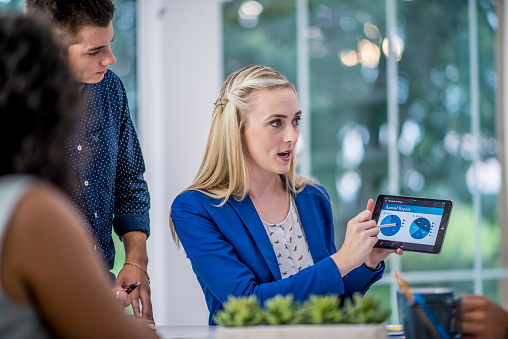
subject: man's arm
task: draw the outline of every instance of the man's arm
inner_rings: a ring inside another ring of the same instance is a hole
[[[124,244],[126,256],[126,261],[115,282],[115,289],[124,288],[133,283],[140,281],[141,285],[131,293],[131,302],[135,316],[140,316],[140,299],[142,307],[142,316],[149,319],[153,320],[152,307],[150,297],[150,289],[147,268],[148,261],[146,247],[146,240],[149,234],[149,220],[148,213],[150,205],[150,199],[147,184],[144,178],[145,166],[139,142],[130,116],[127,99],[123,85],[118,77],[112,73],[116,83],[115,89],[120,100],[119,123],[119,136],[115,191],[115,216],[113,223],[115,232],[120,236]]]

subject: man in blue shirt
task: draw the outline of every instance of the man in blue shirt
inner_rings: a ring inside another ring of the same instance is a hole
[[[107,67],[116,61],[110,47],[114,35],[112,20],[115,8],[112,0],[26,0],[26,13],[43,19],[51,25],[58,39],[67,49],[71,72],[76,80],[82,84],[83,108],[80,122],[68,153],[80,186],[70,191],[73,199],[83,212],[86,226],[93,236],[95,251],[108,269],[113,268],[115,252],[112,236],[112,227],[121,238],[125,247],[126,261],[115,282],[113,289],[117,296],[119,291],[140,280],[140,286],[131,293],[131,301],[135,315],[153,320],[147,264],[146,240],[149,233],[149,193],[143,175],[145,167],[138,139],[131,120],[124,87],[120,79]]]

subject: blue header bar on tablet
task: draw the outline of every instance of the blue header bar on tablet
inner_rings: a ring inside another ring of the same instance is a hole
[[[441,208],[427,207],[408,205],[388,204],[384,203],[382,207],[383,210],[390,210],[395,212],[399,212],[418,213],[427,214],[442,215],[445,209]]]

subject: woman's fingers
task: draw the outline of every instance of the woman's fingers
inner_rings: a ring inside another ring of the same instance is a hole
[[[374,210],[375,204],[373,199],[369,199],[367,205],[366,210],[370,211],[371,213],[372,214]]]
[[[369,210],[365,210],[361,212],[356,216],[349,221],[348,224],[355,223],[360,223],[368,221],[372,220],[371,219],[372,214]],[[374,223],[375,225],[375,222]]]

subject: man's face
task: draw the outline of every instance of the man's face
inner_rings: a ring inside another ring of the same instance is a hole
[[[114,36],[114,30],[111,22],[107,27],[85,26],[80,30],[76,36],[76,43],[72,44],[68,47],[68,57],[72,74],[75,80],[82,83],[97,83],[101,81],[109,66],[115,63],[116,59],[111,50],[110,45]]]

